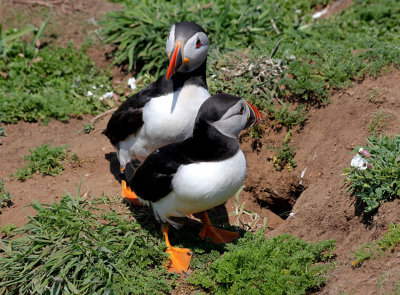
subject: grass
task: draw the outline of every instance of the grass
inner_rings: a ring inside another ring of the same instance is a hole
[[[83,130],[86,134],[90,134],[95,128],[94,123],[90,123],[90,122],[86,124],[85,124],[83,128]]]
[[[6,132],[4,127],[0,127],[0,137],[5,137],[6,136]]]
[[[382,238],[378,240],[373,242],[369,242],[362,245],[360,247],[354,254],[355,258],[352,262],[352,266],[355,267],[361,266],[367,260],[381,257],[384,253],[388,251],[393,252],[400,243],[400,225],[396,225],[392,223],[389,226],[389,231],[384,234]]]
[[[345,182],[349,185],[348,190],[365,205],[364,212],[375,212],[383,202],[391,201],[400,198],[400,158],[398,152],[400,149],[400,135],[390,138],[384,135],[378,137],[374,135],[367,139],[367,145],[362,147],[370,152],[371,158],[366,159],[371,165],[371,169],[359,170],[353,167],[344,169],[346,178]],[[357,146],[354,151],[355,153],[360,149]]]
[[[126,8],[118,12],[112,12],[106,16],[103,24],[106,41],[115,46],[116,63],[128,63],[128,70],[133,69],[138,77],[148,72],[158,76],[165,71],[167,59],[164,50],[165,38],[172,23],[185,20],[199,22],[209,34],[211,45],[209,60],[209,84],[211,92],[223,91],[242,96],[251,101],[265,104],[264,100],[286,96],[292,96],[312,103],[320,103],[328,100],[330,90],[347,87],[355,80],[362,79],[367,75],[375,76],[389,64],[400,64],[400,53],[398,49],[400,20],[397,16],[400,11],[395,0],[372,1],[354,1],[354,5],[337,15],[317,22],[311,18],[314,6],[327,4],[328,1],[294,0],[287,1],[277,0],[267,2],[259,0],[238,0],[213,2],[211,6],[203,1],[172,2],[125,0]],[[261,68],[264,72],[279,68],[285,70],[276,76],[267,76],[266,81],[259,81],[257,73]],[[240,74],[227,81],[221,74],[224,68]],[[271,54],[281,39],[280,47],[275,56],[274,67],[271,63]],[[241,74],[241,68],[262,63],[262,67],[247,67],[249,73]],[[277,25],[278,33],[271,24],[271,19]]]
[[[67,120],[72,116],[77,116],[83,114],[96,114],[108,108],[108,104],[103,103],[100,99],[103,94],[111,89],[110,77],[96,68],[93,62],[85,52],[85,47],[78,51],[71,42],[67,48],[51,46],[39,48],[33,43],[28,43],[17,39],[9,42],[6,50],[0,58],[0,70],[5,78],[0,78],[0,87],[2,91],[2,99],[0,103],[0,122],[14,123],[20,120],[31,122],[41,121],[45,124],[52,118],[63,121]]]
[[[39,173],[43,175],[48,175],[55,176],[61,174],[64,169],[63,162],[67,157],[67,152],[66,150],[67,146],[58,147],[56,146],[52,147],[48,144],[42,144],[42,146],[37,147],[33,150],[29,150],[31,155],[25,155],[24,160],[29,162],[27,165],[21,168],[17,171],[16,176],[19,180],[25,180],[32,177],[35,173]]]
[[[267,219],[266,215],[261,221],[261,217],[258,213],[245,209],[245,201],[241,202],[239,200],[240,195],[242,190],[246,187],[242,186],[235,195],[234,204],[235,210],[229,213],[229,216],[233,216],[237,219],[231,224],[242,227],[244,230],[254,232],[261,229],[264,230],[267,226]]]
[[[376,111],[371,117],[370,122],[367,129],[370,134],[375,133],[375,134],[379,134],[383,132],[387,126],[387,123],[394,117],[391,113],[384,111]]]
[[[8,294],[160,294],[170,293],[171,289],[169,280],[174,276],[165,274],[163,266],[163,250],[165,246],[158,237],[153,237],[136,222],[130,219],[128,215],[109,212],[99,208],[102,203],[109,205],[106,198],[92,200],[66,194],[60,202],[49,205],[45,205],[34,202],[31,206],[38,212],[25,226],[13,230],[11,236],[0,240],[0,248],[3,253],[0,257],[0,292]]]
[[[240,48],[246,48],[258,42],[264,44],[267,37],[276,35],[269,20],[274,17],[279,24],[289,28],[292,24],[293,9],[301,10],[298,17],[302,18],[305,14],[311,12],[314,4],[321,3],[327,3],[327,1],[300,1],[288,3],[275,3],[267,6],[263,0],[254,0],[249,3],[245,0],[227,1],[216,1],[211,4],[207,0],[179,2],[151,1],[124,0],[126,1],[117,1],[125,4],[126,8],[118,12],[112,12],[108,14],[103,22],[104,28],[103,32],[107,37],[106,41],[115,45],[119,50],[115,52],[116,58],[115,63],[129,62],[128,70],[135,69],[136,72],[152,72],[158,74],[165,69],[166,62],[164,44],[169,29],[172,24],[181,21],[192,21],[202,24],[208,33],[213,44],[218,44],[218,48],[225,50],[238,48],[237,44],[241,44]]]
[[[11,225],[0,229],[6,236],[0,239],[0,293],[13,294],[170,294],[175,287],[178,276],[166,273],[164,268],[165,246],[159,226],[146,208],[136,208],[132,213],[121,206],[119,199],[102,197],[94,199],[85,195],[80,197],[79,190],[75,196],[67,192],[60,201],[49,205],[34,202],[30,205],[36,212],[36,216],[30,218],[29,222],[20,228]],[[283,235],[267,241],[260,232],[256,235],[249,232],[236,243],[228,246],[216,245],[200,240],[198,235],[201,225],[183,225],[180,231],[170,230],[170,241],[177,246],[190,248],[194,254],[190,267],[196,275],[189,281],[196,286],[202,286],[208,281],[213,272],[234,276],[236,286],[223,285],[230,290],[238,285],[245,287],[244,291],[253,290],[251,286],[258,284],[264,290],[271,293],[277,290],[292,291],[297,294],[322,285],[329,265],[321,263],[329,258],[334,245],[333,241],[310,244],[288,235]],[[223,284],[217,278],[216,295]],[[265,283],[259,280],[261,276],[270,279]],[[234,260],[240,265],[235,274]],[[256,274],[249,280],[248,275],[252,272]],[[278,280],[278,285],[272,284],[273,280]],[[237,271],[241,271],[246,275],[240,276]]]
[[[269,146],[267,146],[267,149],[274,151],[276,153],[272,160],[276,171],[280,171],[284,169],[285,167],[289,172],[292,168],[296,168],[297,166],[296,162],[294,160],[296,147],[293,147],[289,145],[292,133],[290,128],[289,130],[283,141],[281,146],[277,147]]]
[[[7,192],[5,185],[4,184],[5,180],[3,179],[1,180],[0,181],[0,212],[1,214],[1,209],[5,207],[9,207],[12,203],[12,199],[11,195],[8,190]]]
[[[286,103],[281,107],[277,107],[271,104],[266,106],[270,119],[275,121],[279,124],[286,127],[289,131],[295,126],[303,124],[306,120],[307,111],[305,105],[302,105],[296,108],[292,111],[290,111],[290,104]]]
[[[0,233],[4,235],[12,235],[13,231],[18,228],[17,227],[15,224],[9,223],[11,224],[8,224],[0,226]]]
[[[248,233],[235,244],[228,245],[225,253],[205,269],[197,271],[187,280],[192,284],[201,287],[207,292],[215,294],[305,294],[309,290],[322,286],[325,279],[326,272],[332,265],[324,264],[331,256],[334,245],[334,241],[327,241],[311,244],[287,234],[282,235],[266,240],[262,232],[256,234]]]
[[[368,102],[375,104],[377,104],[381,102],[380,97],[381,99],[381,96],[387,93],[388,93],[388,89],[384,88],[375,87],[367,92],[364,97]]]

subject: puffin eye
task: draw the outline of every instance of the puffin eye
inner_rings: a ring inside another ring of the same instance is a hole
[[[170,35],[171,34],[168,34],[167,39],[169,39]]]
[[[244,107],[242,106],[239,112],[239,113],[241,116],[244,112]]]
[[[201,39],[197,39],[196,46],[196,48],[198,48],[202,46],[202,44],[200,40]]]

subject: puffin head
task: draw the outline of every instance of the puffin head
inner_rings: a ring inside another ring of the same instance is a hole
[[[203,28],[197,24],[192,22],[181,22],[173,25],[171,28],[167,38],[166,46],[166,50],[169,60],[169,64],[166,76],[166,80],[170,79],[171,76],[175,74],[175,72],[190,72],[198,68],[206,59],[209,46],[209,40]]]
[[[257,124],[261,121],[262,117],[259,111],[250,103],[241,98],[227,94],[221,93],[212,96],[204,102],[199,111],[196,121],[203,120],[207,122],[218,130],[218,131],[227,136],[237,138],[240,132]]]

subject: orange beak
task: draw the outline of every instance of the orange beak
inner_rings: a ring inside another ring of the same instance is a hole
[[[262,117],[258,109],[251,104],[252,103],[247,102],[247,103],[251,109],[253,113],[254,116],[254,118],[253,118],[254,122],[252,123],[251,123],[250,127],[251,127],[259,123],[262,119]],[[252,117],[251,115],[249,119]]]
[[[174,49],[172,55],[170,55],[170,59],[168,68],[166,76],[166,80],[169,80],[171,76],[175,74],[176,69],[182,64],[182,56],[181,51],[180,49],[182,45],[182,41],[177,41]]]

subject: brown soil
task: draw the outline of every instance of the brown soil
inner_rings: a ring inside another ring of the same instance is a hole
[[[365,143],[365,139],[369,136],[368,129],[372,115],[379,110],[392,114],[383,133],[391,135],[399,132],[400,104],[400,71],[392,71],[375,80],[367,79],[351,88],[334,94],[331,98],[331,103],[324,107],[311,109],[304,126],[293,131],[291,145],[295,146],[297,169],[276,171],[271,160],[274,153],[267,146],[279,146],[286,134],[286,129],[273,129],[268,119],[263,122],[264,135],[256,145],[246,132],[241,137],[241,145],[248,163],[248,171],[244,189],[237,202],[234,197],[225,205],[227,213],[238,212],[229,216],[231,224],[240,224],[251,231],[261,228],[265,217],[267,226],[265,233],[268,238],[283,233],[290,233],[309,241],[332,239],[337,240],[335,269],[329,275],[327,285],[321,290],[320,294],[339,294],[342,290],[348,294],[372,294],[393,293],[400,279],[399,270],[400,252],[389,253],[378,259],[367,262],[355,269],[349,266],[360,244],[377,239],[386,231],[390,222],[400,223],[400,207],[397,202],[385,203],[371,221],[366,221],[354,199],[347,193],[343,183],[343,169],[350,164],[352,148]],[[27,214],[35,214],[28,206],[34,199],[43,204],[54,202],[66,191],[75,193],[82,179],[81,194],[88,192],[91,196],[118,195],[120,186],[115,176],[118,166],[113,147],[101,133],[111,115],[107,115],[96,122],[96,130],[90,134],[80,132],[91,117],[73,118],[67,124],[53,120],[46,126],[21,122],[6,126],[7,137],[2,138],[3,143],[0,147],[0,179],[6,178],[5,186],[12,196],[13,206],[1,210],[0,225],[11,223],[22,226],[28,219]],[[32,149],[44,143],[61,146],[68,143],[71,153],[76,153],[81,160],[80,164],[68,163],[62,175],[56,177],[36,175],[24,182],[9,177],[25,164],[23,157]],[[60,45],[72,38],[78,46],[84,42],[84,35],[79,33],[83,20],[96,19],[105,12],[120,7],[101,0],[92,0],[79,5],[71,1],[63,1],[64,5],[54,5],[56,15],[55,24],[64,27],[65,33],[54,39]],[[6,21],[3,12],[8,11],[7,20],[12,19],[11,15],[24,10],[36,12],[47,8],[17,3],[0,3],[0,22]],[[106,68],[110,62],[105,58],[106,48],[93,45],[88,52],[100,68]],[[237,211],[245,201],[244,208],[254,213],[253,215]],[[121,78],[124,74],[114,67],[113,71]],[[92,30],[97,28],[94,24]]]

